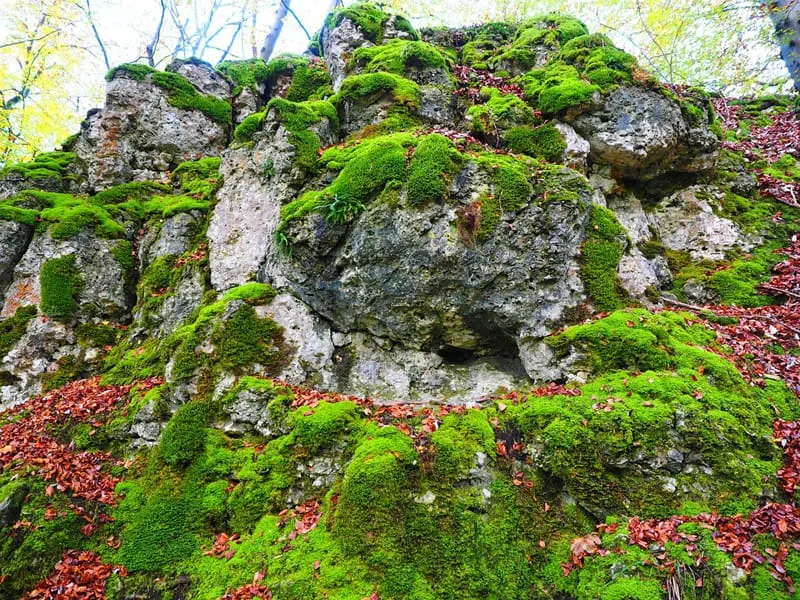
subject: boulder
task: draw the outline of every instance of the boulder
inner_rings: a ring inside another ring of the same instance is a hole
[[[707,119],[693,126],[682,112],[678,102],[656,91],[629,85],[624,85],[603,96],[599,104],[569,120],[573,128],[589,142],[591,162],[612,166],[618,177],[648,180],[667,172],[697,172],[709,170],[714,167],[719,155],[720,140],[708,129]]]
[[[86,173],[85,190],[97,191],[132,180],[153,180],[166,181],[170,171],[180,163],[208,156],[218,156],[227,144],[231,117],[229,104],[227,116],[223,112],[229,98],[222,100],[202,94],[187,80],[176,74],[165,85],[179,85],[178,91],[155,84],[153,78],[165,75],[156,72],[143,74],[120,67],[114,73],[107,85],[105,108],[91,111],[82,125],[74,150]],[[182,68],[191,70],[193,79],[200,81],[199,74],[210,71],[208,67],[196,63]],[[209,73],[206,84],[215,79]],[[209,104],[208,98],[213,98],[217,103]]]

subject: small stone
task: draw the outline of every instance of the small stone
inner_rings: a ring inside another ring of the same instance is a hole
[[[430,505],[435,501],[436,495],[428,489],[423,495],[415,497],[414,501],[419,504]]]

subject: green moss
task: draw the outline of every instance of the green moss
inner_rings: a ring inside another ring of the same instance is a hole
[[[248,88],[255,91],[269,79],[270,72],[264,60],[260,58],[253,58],[248,60],[234,61],[223,61],[216,66],[216,70],[226,77],[238,87]]]
[[[85,347],[102,348],[108,346],[114,346],[118,341],[120,330],[110,325],[103,323],[96,324],[86,323],[81,323],[76,329],[76,334],[79,344]]]
[[[132,245],[128,240],[121,240],[111,249],[111,253],[115,260],[122,270],[124,275],[128,278],[134,267],[134,257],[135,257]]]
[[[409,168],[407,187],[408,202],[412,205],[417,206],[429,201],[437,201],[445,199],[449,193],[450,180],[456,173],[463,161],[463,157],[448,138],[438,134],[433,134],[421,138],[414,151]]]
[[[471,410],[461,415],[446,417],[440,428],[431,435],[431,444],[433,456],[433,476],[438,484],[447,486],[461,479],[469,478],[469,469],[474,466],[476,453],[480,452],[490,458],[494,457],[496,451],[494,431],[489,423],[486,411]]]
[[[523,158],[491,153],[484,153],[479,155],[477,162],[479,166],[490,175],[490,183],[492,184],[494,197],[501,207],[503,212],[512,212],[517,211],[526,206],[532,196],[533,190],[530,180],[532,162]]]
[[[91,200],[93,204],[101,206],[113,205],[126,203],[132,201],[141,201],[149,199],[154,195],[167,193],[171,190],[169,186],[154,182],[130,182],[109,188],[97,193]]]
[[[536,66],[541,49],[557,49],[570,40],[588,34],[588,30],[584,24],[572,17],[555,14],[551,14],[533,18],[523,22],[517,30],[510,48],[489,60],[489,65],[496,68],[504,63],[512,63],[521,69],[530,69]]]
[[[538,102],[539,107],[544,113],[553,114],[559,113],[569,108],[578,106],[588,103],[599,89],[597,86],[578,79],[563,79],[559,83],[543,88],[539,95]]]
[[[7,318],[0,321],[0,357],[4,357],[8,352],[24,335],[29,321],[35,317],[37,313],[37,306],[22,306],[17,308],[13,316]]]
[[[114,558],[131,572],[169,570],[181,561],[199,553],[198,534],[203,525],[198,498],[184,493],[180,482],[165,481],[148,493],[136,482],[123,482],[118,485],[116,491],[123,498],[114,514],[115,519],[124,527],[122,534],[122,546]]]
[[[62,320],[70,320],[79,308],[78,299],[84,285],[83,278],[77,268],[75,255],[68,255],[60,258],[50,260],[44,263],[40,272],[41,303],[40,308],[45,315]]]
[[[223,370],[236,372],[240,369],[256,364],[266,366],[274,363],[279,357],[279,349],[275,343],[280,341],[281,328],[272,320],[258,318],[254,309],[250,306],[243,306],[232,315],[211,339],[216,348],[215,357],[217,363]]]
[[[419,110],[421,99],[420,87],[414,82],[394,74],[388,73],[369,73],[347,77],[343,82],[338,93],[329,100],[336,106],[345,101],[358,103],[364,98],[377,93],[391,93],[396,103],[405,109]]]
[[[345,147],[334,147],[325,152],[320,160],[322,164],[333,165],[340,165],[340,171],[333,183],[323,190],[309,192],[282,207],[280,232],[293,220],[301,218],[315,211],[321,211],[328,218],[343,221],[354,217],[388,185],[394,182],[404,182],[406,177],[406,158],[408,149],[415,141],[411,134],[395,134],[371,139]]]
[[[311,170],[316,167],[320,142],[319,136],[309,128],[327,118],[333,131],[338,130],[338,116],[332,104],[327,101],[317,101],[297,103],[279,98],[273,98],[267,106],[267,112],[274,111],[275,115],[289,132],[289,140],[296,148],[294,163],[304,168]]]
[[[591,217],[586,239],[582,246],[581,277],[588,295],[597,310],[604,311],[617,309],[624,305],[625,293],[617,277],[617,269],[626,245],[627,235],[612,211],[593,204],[591,208]]]
[[[353,429],[360,416],[360,410],[354,402],[348,401],[332,403],[322,401],[312,409],[302,407],[289,414],[287,423],[294,431],[298,442],[311,454],[316,454],[322,449],[336,443],[343,433]]]
[[[391,426],[367,434],[365,440],[360,444],[347,468],[341,490],[333,533],[347,551],[364,552],[373,547],[381,534],[391,537],[391,531],[398,535],[401,524],[396,519],[397,512],[410,502],[410,480],[418,470],[416,453],[409,437]]]
[[[448,71],[448,58],[435,47],[420,41],[411,41],[395,39],[378,46],[357,48],[351,60],[351,64],[367,73],[387,72],[397,75],[404,76],[409,69],[416,68],[433,68]]]
[[[516,153],[521,153],[550,162],[558,163],[562,161],[567,145],[563,137],[557,128],[548,123],[535,128],[525,127],[518,127],[510,129],[505,135],[506,141],[510,149]]]
[[[141,81],[145,79],[150,74],[156,72],[156,70],[146,65],[134,63],[124,63],[109,70],[105,76],[106,81],[111,81],[115,77],[117,73],[122,72],[136,80]]]
[[[223,125],[230,125],[232,118],[232,109],[230,103],[224,100],[211,96],[201,95],[190,82],[176,73],[156,71],[151,74],[153,83],[167,91],[168,101],[174,107],[187,110],[198,110],[214,121]]]
[[[547,339],[548,344],[561,351],[570,346],[585,355],[579,363],[592,373],[602,373],[613,370],[624,370],[633,372],[651,370],[662,371],[680,368],[703,368],[717,369],[714,375],[718,386],[739,385],[740,380],[731,364],[710,353],[696,352],[688,346],[701,346],[711,344],[715,338],[713,332],[699,325],[689,325],[687,321],[692,315],[676,313],[663,313],[652,315],[643,310],[626,310],[615,312],[604,318],[585,325],[575,326],[556,336]]]
[[[234,140],[240,143],[250,142],[256,132],[261,131],[266,115],[266,110],[259,112],[257,112],[248,116],[238,125],[234,131]]]
[[[499,130],[503,130],[522,125],[528,125],[534,123],[535,119],[533,112],[520,98],[513,94],[502,94],[497,88],[481,88],[481,95],[487,99],[485,104],[476,105],[469,108],[466,115],[471,121],[470,127],[474,134],[491,138],[496,137]]]
[[[46,179],[53,178],[62,179],[65,175],[69,167],[75,159],[75,154],[71,152],[59,151],[38,154],[31,162],[12,165],[6,167],[0,170],[0,179],[13,174],[28,180]]]
[[[102,379],[103,385],[122,385],[131,384],[139,380],[155,376],[163,376],[166,363],[169,357],[166,353],[162,352],[156,339],[149,339],[140,345],[136,346],[127,341],[119,344],[110,351],[104,362],[104,368],[106,372]]]
[[[205,448],[206,432],[211,411],[209,406],[202,402],[190,402],[180,407],[169,421],[163,432],[160,442],[161,455],[165,463],[174,467],[184,467],[194,460]]]
[[[180,182],[181,190],[191,197],[197,200],[210,200],[218,189],[222,186],[223,180],[219,172],[220,161],[219,157],[207,157],[194,161],[190,161],[179,164],[171,174],[171,178]]]
[[[7,218],[43,228],[50,226],[50,234],[53,239],[70,239],[88,227],[92,228],[96,236],[104,238],[116,238],[123,237],[125,232],[124,226],[115,220],[107,208],[90,198],[65,194],[32,190],[26,190],[0,203],[0,217]]]

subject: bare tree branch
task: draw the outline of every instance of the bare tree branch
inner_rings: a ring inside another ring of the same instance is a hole
[[[166,7],[165,0],[161,0],[161,15],[153,38],[146,48],[146,53],[149,66],[155,67],[155,63],[154,58],[156,49],[159,42],[166,11]]]
[[[281,4],[285,5],[286,10],[293,16],[295,20],[306,35],[309,40],[311,39],[311,35],[301,21],[294,11],[289,7],[289,0],[280,0]]]
[[[288,12],[290,0],[285,1],[281,0],[272,26],[265,38],[264,42],[260,51],[260,56],[266,63],[272,54],[278,38],[282,30],[283,24]]]
[[[105,66],[107,70],[111,68],[107,52],[105,46],[97,29],[94,20],[91,7],[90,0],[84,0],[85,4],[84,12],[86,13],[88,21],[103,56]]]

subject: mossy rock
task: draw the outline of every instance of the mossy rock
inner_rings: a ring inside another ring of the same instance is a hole
[[[55,319],[69,321],[77,312],[79,308],[79,298],[84,286],[84,280],[77,266],[75,255],[67,255],[63,257],[50,260],[44,263],[40,272],[41,303],[40,308],[44,314]]]
[[[470,128],[474,134],[498,144],[505,130],[527,125],[535,124],[536,118],[530,107],[522,100],[513,94],[503,94],[498,89],[485,87],[481,89],[481,96],[486,99],[485,103],[472,106],[467,110],[467,117],[470,121]]]
[[[222,125],[230,126],[232,121],[232,108],[229,102],[213,96],[208,96],[200,93],[187,79],[176,73],[156,70],[146,65],[131,63],[126,63],[113,68],[106,74],[106,81],[112,81],[120,72],[137,81],[145,81],[148,77],[153,84],[165,90],[169,104],[180,109],[200,111],[213,121]]]
[[[348,19],[358,27],[369,41],[378,44],[383,40],[384,27],[392,16],[374,4],[363,2],[336,9],[328,15],[325,21],[325,28],[332,29],[338,26],[343,19]],[[395,28],[404,31],[414,40],[419,40],[419,35],[405,17],[397,16],[395,20]]]
[[[353,54],[351,61],[351,68],[367,73],[386,72],[413,79],[420,79],[419,83],[434,83],[441,84],[453,81],[453,77],[448,70],[453,61],[436,48],[422,41],[391,40],[385,44],[378,46],[358,48]]]
[[[24,335],[28,324],[37,314],[37,310],[36,306],[24,306],[17,308],[13,316],[3,319],[0,323],[0,357],[5,356],[16,344]]]

